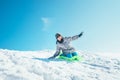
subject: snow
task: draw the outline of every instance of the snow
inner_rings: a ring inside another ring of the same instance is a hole
[[[50,50],[36,51],[16,51],[12,50],[0,49],[0,80],[120,80],[120,58],[116,58],[104,57],[98,54],[90,53],[86,52],[78,51],[79,55],[83,57],[84,59],[83,61],[79,62],[69,62],[56,59],[54,60],[48,60],[47,58],[51,56],[55,51]]]
[[[98,53],[97,51],[97,55],[98,54],[105,57],[115,58],[119,59],[120,57],[120,53],[112,53],[108,52],[110,53],[104,52],[100,52]],[[101,55],[101,53],[102,53],[102,54]]]

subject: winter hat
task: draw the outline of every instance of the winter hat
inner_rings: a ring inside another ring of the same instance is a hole
[[[58,33],[55,34],[56,39],[60,36],[62,35]]]

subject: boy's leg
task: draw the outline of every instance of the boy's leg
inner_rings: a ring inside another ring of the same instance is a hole
[[[72,54],[69,53],[65,55],[67,56],[65,57],[72,58]]]
[[[60,56],[64,56],[66,55],[62,53],[61,55],[60,53]]]
[[[65,54],[64,53],[59,56],[69,57],[67,58],[72,58],[72,54],[71,53]]]
[[[73,51],[72,56],[77,56],[78,55],[75,51],[74,53]]]

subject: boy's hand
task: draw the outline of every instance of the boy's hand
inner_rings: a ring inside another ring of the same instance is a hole
[[[47,58],[49,59],[54,59],[56,57],[53,56],[51,57]]]
[[[77,36],[81,37],[83,34],[83,32],[82,32]]]

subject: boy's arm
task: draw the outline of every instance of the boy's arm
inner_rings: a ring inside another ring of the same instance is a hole
[[[67,37],[69,41],[72,41],[77,39],[83,35],[83,32],[82,32],[78,35],[76,35],[71,37]]]
[[[55,54],[51,57],[48,59],[53,59],[57,57],[59,55],[60,51],[60,47],[57,45]]]

